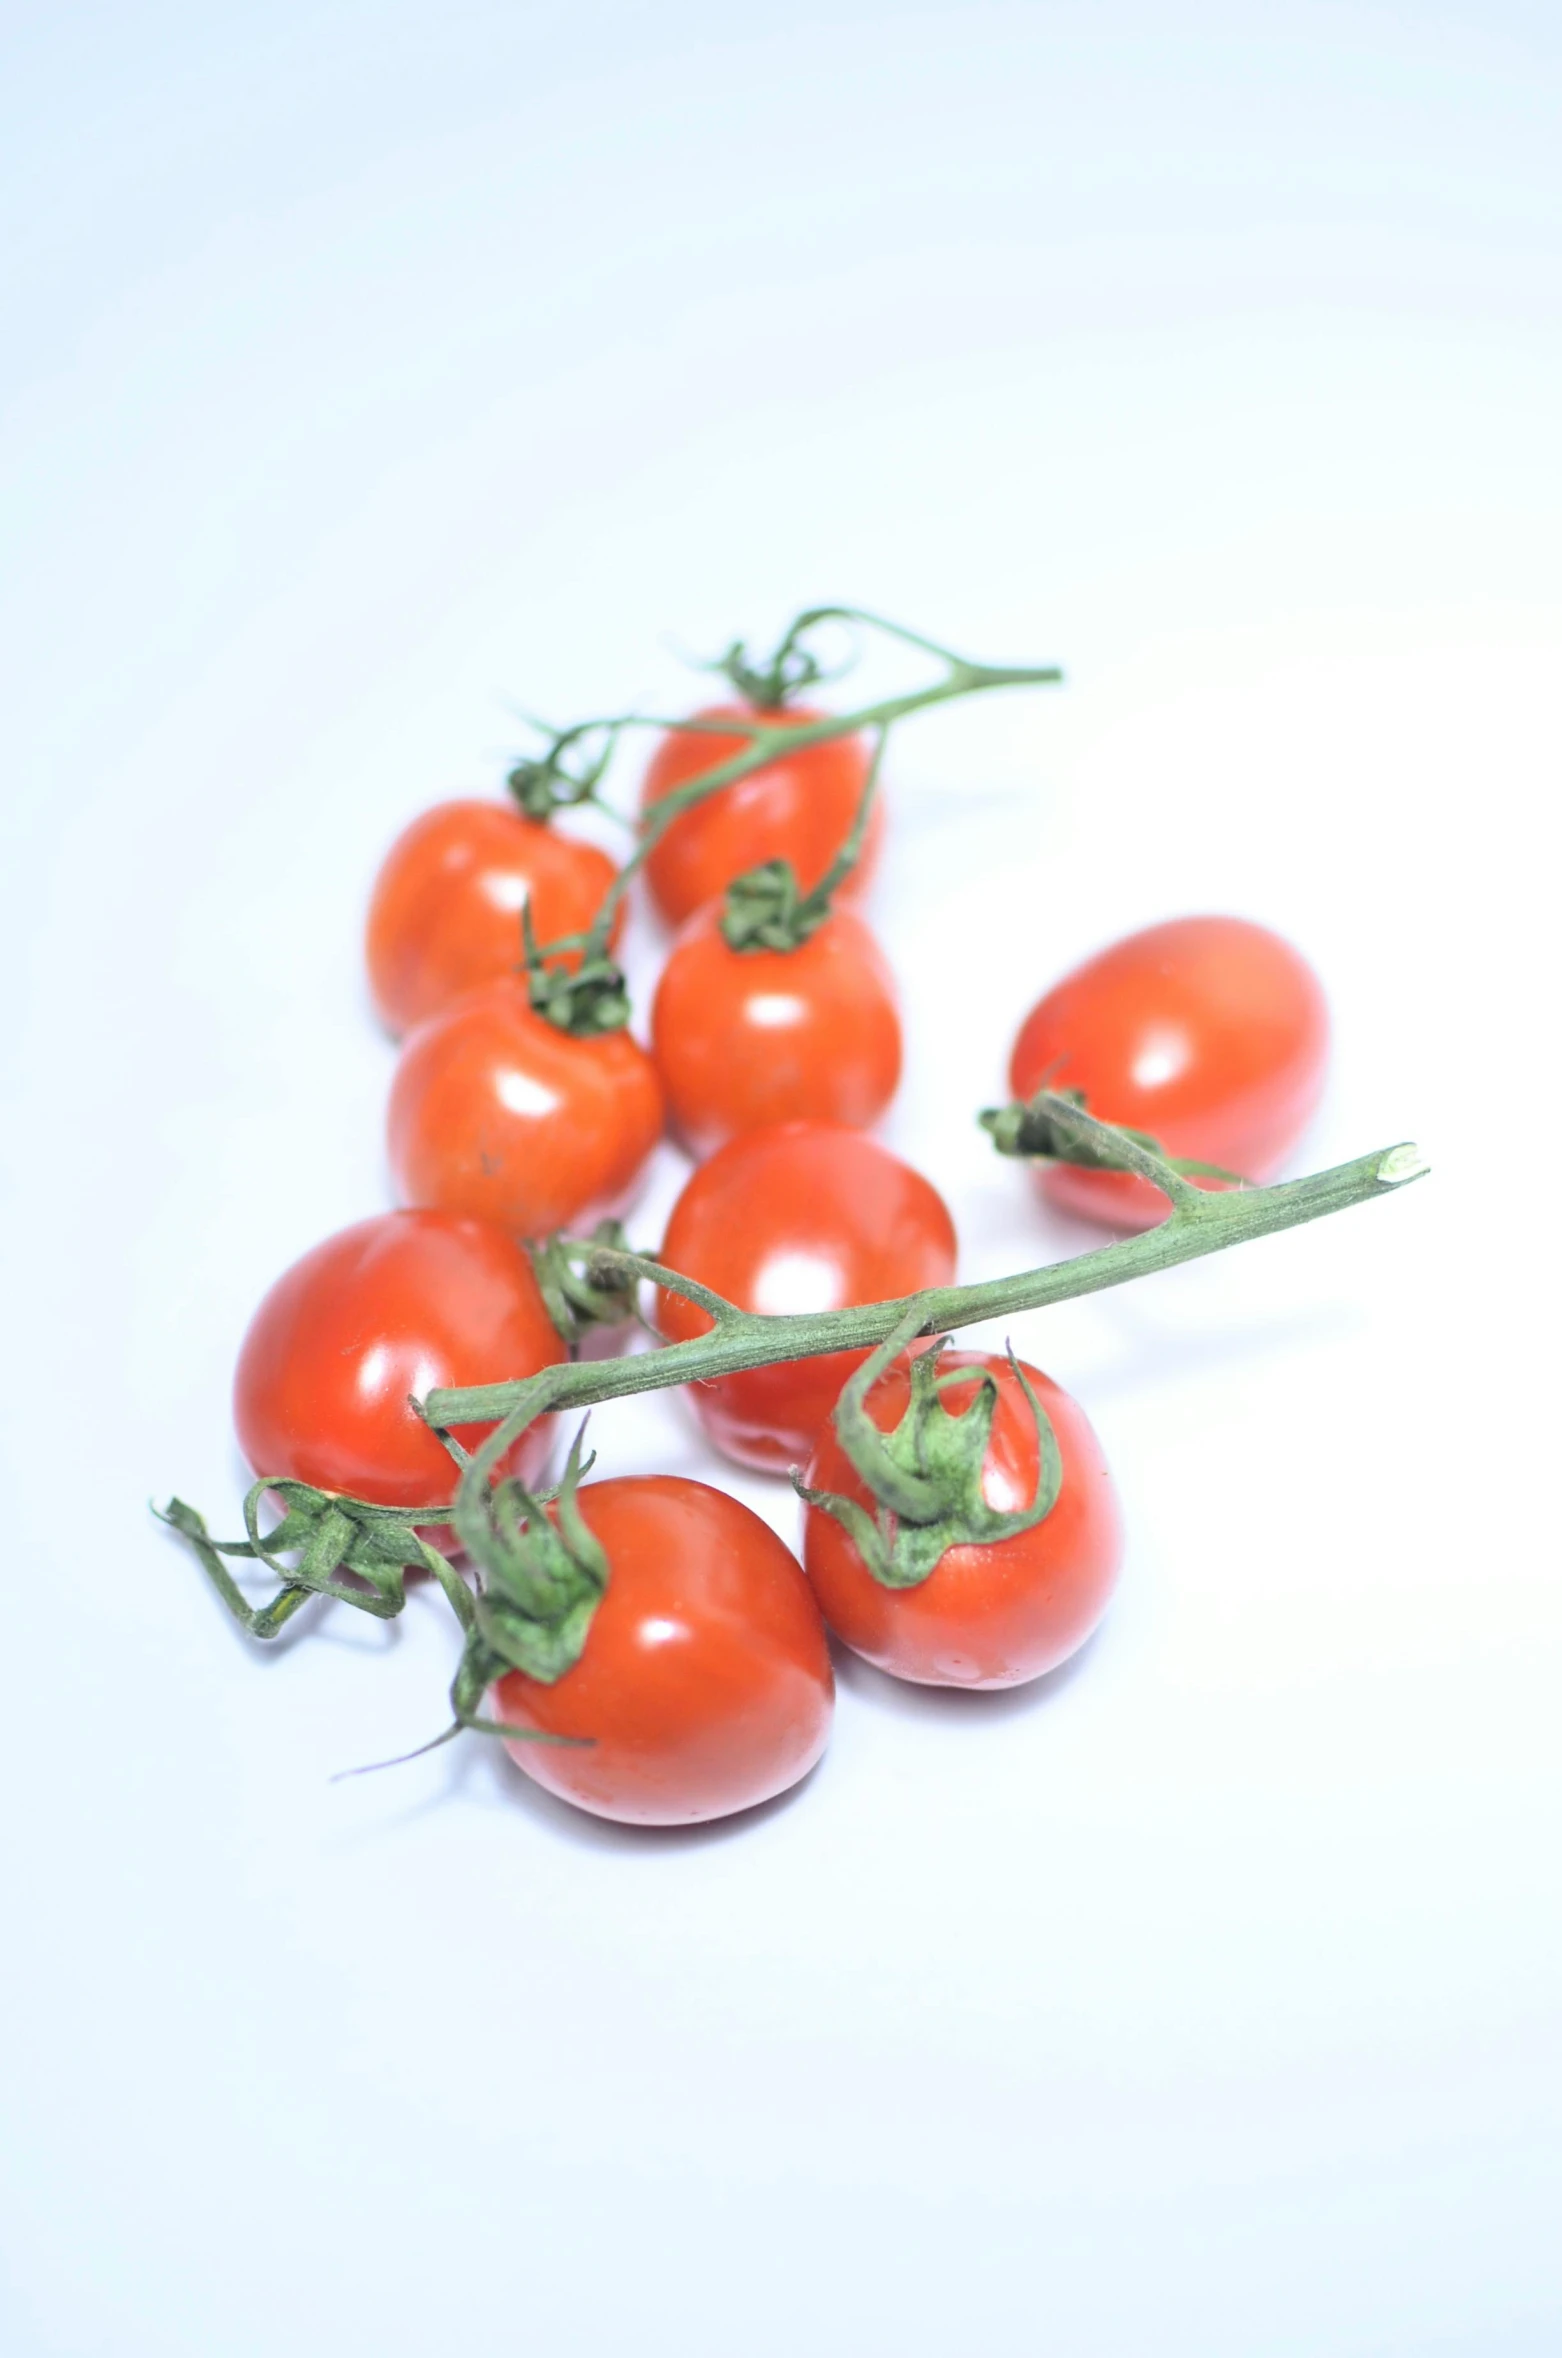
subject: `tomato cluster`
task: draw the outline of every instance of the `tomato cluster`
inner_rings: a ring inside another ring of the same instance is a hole
[[[827,1632],[887,1673],[923,1683],[994,1689],[1037,1678],[1079,1649],[1103,1615],[1119,1566],[1122,1532],[1110,1476],[1084,1411],[1047,1376],[1009,1356],[945,1349],[911,1321],[899,1345],[740,1353],[690,1385],[692,1407],[715,1448],[742,1465],[794,1476],[804,1499],[801,1562],[762,1520],[720,1489],[658,1473],[566,1483],[552,1506],[535,1495],[552,1442],[546,1414],[496,1439],[482,1521],[457,1478],[493,1424],[440,1434],[414,1404],[443,1387],[511,1386],[564,1364],[579,1339],[547,1282],[549,1241],[625,1212],[664,1133],[695,1159],[658,1254],[653,1336],[664,1348],[754,1331],[747,1319],[811,1319],[948,1288],[956,1276],[955,1226],[935,1186],[869,1134],[895,1095],[903,1053],[894,977],[854,898],[870,874],[885,823],[868,736],[816,710],[757,696],[665,729],[644,772],[637,847],[625,869],[545,812],[468,799],[430,809],[391,846],[372,893],[366,957],[375,1007],[402,1044],[388,1102],[388,1160],[402,1204],[327,1239],[285,1273],[258,1308],[238,1357],[234,1421],[256,1478],[315,1486],[343,1524],[383,1508],[418,1524],[418,1547],[471,1556],[460,1603],[475,1699],[529,1775],[588,1811],[639,1823],[687,1822],[745,1808],[795,1784],[825,1748],[834,1700]],[[1167,1196],[1137,1171],[1150,1151],[1205,1188],[1264,1178],[1284,1159],[1314,1107],[1327,1054],[1324,1002],[1304,961],[1270,932],[1235,918],[1201,917],[1154,926],[1103,951],[1050,988],[1019,1025],[1008,1075],[1017,1100],[1081,1105],[1143,1150],[1134,1169],[1071,1153],[1026,1101],[1011,1109],[1010,1145],[1041,1121],[1040,1184],[1071,1211],[1128,1230],[1166,1215]],[[612,953],[632,871],[673,933],[643,1043],[632,1033]]]

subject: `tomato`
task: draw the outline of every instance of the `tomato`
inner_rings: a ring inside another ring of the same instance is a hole
[[[473,799],[445,802],[425,812],[398,837],[383,861],[373,889],[367,928],[367,967],[376,1008],[390,1031],[405,1033],[468,987],[519,971],[522,963],[521,910],[528,903],[538,942],[588,929],[618,871],[606,852],[496,802]],[[579,952],[560,953],[559,964],[578,966]]]
[[[886,1149],[853,1129],[820,1122],[801,1122],[739,1135],[694,1172],[674,1207],[661,1251],[666,1264],[749,1310],[771,1313],[813,1312],[886,1299],[953,1282],[957,1240],[948,1210],[932,1184]],[[747,1370],[690,1387],[689,1395],[714,1444],[740,1463],[778,1471],[804,1462],[842,1386],[868,1354],[853,1350]],[[664,1289],[658,1293],[658,1324],[675,1341],[709,1331],[709,1315]]]
[[[671,823],[645,864],[651,894],[663,915],[676,924],[722,893],[735,876],[770,859],[787,858],[805,892],[821,879],[850,832],[869,775],[870,753],[862,738],[849,735],[799,750],[718,791]],[[745,735],[669,730],[651,758],[642,786],[642,812],[668,793],[746,750]],[[722,704],[693,716],[705,722],[742,718],[797,726],[826,716],[797,706],[778,712]],[[866,885],[884,827],[882,805],[876,796],[861,857],[843,889],[850,895]]]
[[[463,1386],[524,1377],[566,1358],[565,1346],[549,1319],[526,1250],[502,1230],[481,1220],[422,1210],[381,1213],[340,1231],[306,1253],[270,1288],[249,1325],[235,1371],[234,1412],[239,1444],[256,1475],[278,1475],[397,1508],[449,1500],[458,1476],[449,1454],[407,1404],[438,1386]],[[506,1460],[506,1468],[533,1482],[544,1468],[550,1437],[545,1425],[528,1428]],[[491,1427],[460,1428],[457,1438],[474,1449]]]
[[[389,1157],[399,1193],[412,1204],[487,1217],[527,1237],[583,1226],[624,1208],[663,1127],[662,1093],[654,1065],[644,1049],[624,1030],[575,1039],[533,1011],[521,981],[501,980],[465,993],[412,1032],[405,1045],[391,1086],[388,1123]]]
[[[833,1674],[819,1610],[794,1557],[769,1526],[739,1501],[705,1484],[673,1476],[644,1476],[589,1483],[578,1492],[578,1511],[609,1557],[609,1579],[578,1662],[552,1685],[509,1671],[492,1688],[489,1710],[508,1724],[593,1740],[580,1748],[510,1742],[511,1755],[536,1782],[596,1815],[644,1825],[691,1823],[743,1810],[796,1784],[824,1752],[833,1713]]]
[[[1203,917],[1171,921],[1129,936],[1079,966],[1043,998],[1026,1018],[1013,1047],[1009,1078],[1014,1096],[1026,1099],[1042,1086],[1082,1090],[1090,1113],[1154,1136],[1169,1155],[1212,1163],[1255,1182],[1273,1175],[1302,1131],[1321,1092],[1328,1049],[1328,1014],[1318,980],[1297,952],[1272,932],[1239,918]],[[1092,1172],[1060,1164],[1041,1167],[1044,1190],[1064,1207],[1126,1227],[1147,1227],[1166,1215],[1166,1200],[1146,1182],[1124,1174]]]
[[[696,1155],[706,1154],[741,1132],[796,1118],[817,1118],[868,1128],[882,1115],[899,1085],[902,1037],[893,976],[869,928],[850,911],[836,911],[796,950],[732,950],[721,931],[719,902],[696,912],[683,929],[662,974],[652,1012],[652,1046],[675,1128]]]
[[[973,1688],[1005,1688],[1042,1675],[1074,1653],[1098,1624],[1113,1588],[1122,1552],[1121,1521],[1111,1478],[1090,1423],[1069,1394],[1028,1365],[1024,1370],[1056,1434],[1062,1471],[1060,1489],[1048,1514],[1030,1529],[993,1543],[952,1546],[920,1585],[898,1589],[884,1586],[870,1573],[849,1534],[828,1510],[810,1505],[805,1514],[804,1564],[826,1620],[847,1645],[883,1670],[912,1682]],[[1039,1440],[1032,1411],[1006,1357],[950,1350],[940,1359],[941,1370],[987,1371],[997,1380],[997,1405],[983,1463],[982,1492],[987,1504],[1002,1513],[1021,1509],[1036,1496]],[[873,1497],[827,1424],[807,1473],[808,1487],[844,1495],[874,1509]],[[894,1362],[867,1395],[867,1412],[882,1431],[898,1425],[910,1397],[908,1362]],[[941,1398],[952,1415],[968,1409],[978,1390],[974,1376],[970,1386],[952,1386]]]

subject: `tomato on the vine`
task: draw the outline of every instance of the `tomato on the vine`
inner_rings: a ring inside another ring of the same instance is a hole
[[[910,1682],[998,1689],[1025,1682],[1059,1665],[1089,1637],[1105,1610],[1122,1557],[1121,1520],[1111,1479],[1093,1430],[1076,1401],[1043,1374],[1021,1363],[1057,1439],[1062,1481],[1049,1512],[1029,1529],[995,1541],[951,1546],[920,1585],[898,1588],[883,1585],[869,1570],[850,1534],[827,1509],[812,1504],[805,1511],[804,1563],[827,1623],[846,1644],[880,1668]],[[971,1407],[982,1373],[996,1380],[997,1403],[981,1471],[982,1496],[998,1512],[1020,1511],[1036,1497],[1039,1455],[1037,1427],[1030,1405],[1005,1356],[948,1350],[939,1361],[943,1373],[971,1369],[972,1382],[945,1390],[942,1404],[957,1417]],[[830,1424],[825,1425],[808,1471],[807,1487],[851,1498],[872,1512],[875,1501]],[[907,1361],[894,1363],[866,1394],[867,1414],[885,1432],[899,1424],[911,1395]]]
[[[519,1379],[565,1359],[565,1345],[549,1319],[528,1254],[509,1234],[482,1220],[419,1209],[374,1215],[330,1236],[295,1263],[273,1284],[249,1323],[235,1371],[234,1416],[240,1447],[257,1475],[279,1475],[397,1508],[447,1502],[453,1494],[458,1472],[448,1452],[407,1403],[435,1388]],[[506,1459],[506,1469],[532,1482],[545,1464],[550,1438],[547,1420],[526,1430]],[[468,1427],[456,1434],[469,1449],[478,1446],[488,1427]]]
[[[884,1113],[900,1081],[901,1035],[894,978],[869,928],[850,910],[836,910],[798,947],[784,951],[732,949],[722,933],[720,904],[710,904],[687,921],[662,973],[651,1014],[652,1050],[665,1088],[673,1126],[695,1154],[705,1155],[742,1132],[797,1118],[829,1119],[857,1128],[870,1127]]]
[[[746,1310],[770,1313],[810,1313],[888,1299],[953,1282],[956,1236],[947,1206],[926,1178],[859,1131],[824,1122],[798,1122],[739,1135],[693,1172],[671,1214],[662,1249],[663,1261]],[[690,1386],[690,1398],[715,1445],[740,1463],[778,1471],[804,1462],[842,1386],[868,1353],[850,1350],[746,1370]],[[706,1333],[710,1315],[663,1287],[657,1297],[660,1330],[674,1342]]]
[[[1074,969],[1033,1008],[1016,1037],[1008,1073],[1014,1096],[1026,1099],[1041,1087],[1082,1091],[1090,1114],[1151,1135],[1169,1156],[1209,1163],[1251,1182],[1272,1177],[1303,1129],[1321,1093],[1328,1048],[1328,1018],[1322,990],[1310,967],[1288,943],[1263,927],[1233,917],[1196,917],[1159,924],[1119,941]],[[1065,1208],[1127,1227],[1144,1227],[1164,1217],[1167,1201],[1149,1183],[1127,1174],[1092,1171],[1058,1163],[1042,1167],[1044,1190]]]
[[[465,798],[436,805],[414,820],[393,843],[379,870],[372,893],[367,926],[367,965],[375,1006],[390,1031],[403,1034],[473,985],[517,972],[522,964],[522,908],[528,907],[538,943],[588,930],[618,872],[607,852],[497,802]],[[579,951],[559,952],[558,964],[577,967]]]
[[[672,821],[645,861],[651,895],[664,916],[676,924],[721,894],[737,875],[772,859],[787,859],[805,893],[822,878],[850,833],[870,771],[870,751],[862,737],[844,736],[792,752],[713,794]],[[739,732],[671,729],[661,738],[641,785],[643,815],[664,796],[746,750],[749,739]],[[776,726],[800,725],[826,717],[797,705],[773,712],[730,704],[706,708],[692,717],[705,724],[745,718]],[[882,834],[883,810],[877,798],[870,813],[863,851],[842,890],[851,896],[866,885]]]
[[[663,1126],[663,1099],[654,1064],[626,1029],[578,1038],[556,1027],[532,1007],[523,982],[503,980],[468,991],[416,1029],[405,1043],[392,1085],[388,1118],[389,1158],[398,1190],[407,1202],[486,1217],[528,1238],[586,1224],[625,1208]]]
[[[793,1555],[765,1522],[734,1498],[704,1484],[674,1476],[631,1476],[585,1484],[577,1494],[578,1513],[606,1552],[610,1575],[578,1661],[552,1685],[512,1670],[495,1681],[488,1707],[506,1724],[590,1740],[576,1747],[509,1741],[512,1757],[538,1783],[590,1812],[648,1826],[697,1822],[745,1809],[785,1790],[808,1772],[826,1747],[833,1711],[833,1674],[819,1609]]]

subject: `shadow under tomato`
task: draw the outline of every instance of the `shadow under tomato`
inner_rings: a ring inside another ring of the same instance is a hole
[[[1065,1691],[1081,1673],[1102,1640],[1103,1630],[1097,1629],[1064,1663],[1036,1678],[1006,1689],[979,1689],[914,1683],[878,1669],[831,1636],[831,1649],[838,1687],[902,1718],[966,1723],[1008,1721],[1041,1709]]]

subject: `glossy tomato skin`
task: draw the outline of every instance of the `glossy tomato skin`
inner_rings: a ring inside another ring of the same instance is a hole
[[[441,1386],[479,1384],[526,1376],[566,1359],[566,1348],[548,1316],[527,1254],[511,1236],[487,1222],[420,1210],[378,1214],[333,1235],[294,1263],[267,1293],[250,1323],[239,1354],[234,1389],[235,1426],[243,1454],[258,1475],[278,1475],[397,1508],[448,1501],[457,1471],[440,1442],[409,1409],[408,1398]],[[545,1465],[550,1437],[545,1423],[527,1430],[506,1462],[508,1469],[532,1481]],[[471,1427],[457,1433],[468,1448],[476,1447],[489,1427]]]
[[[804,1564],[828,1624],[853,1650],[893,1676],[917,1683],[995,1690],[1026,1682],[1056,1667],[1079,1648],[1101,1620],[1115,1582],[1122,1554],[1121,1518],[1107,1466],[1086,1415],[1062,1389],[1028,1365],[1025,1371],[1053,1426],[1062,1463],[1062,1484],[1050,1513],[1033,1529],[997,1543],[952,1547],[920,1586],[896,1591],[877,1582],[839,1522],[821,1507],[805,1513]],[[1002,1511],[1021,1507],[1035,1495],[1038,1456],[1035,1420],[1005,1357],[952,1350],[941,1357],[941,1369],[989,1370],[998,1382],[998,1403],[984,1465],[983,1490],[988,1504]],[[826,1426],[807,1474],[808,1485],[872,1505],[871,1496],[830,1426]],[[891,1367],[868,1395],[868,1412],[884,1431],[899,1423],[910,1394],[905,1359]],[[952,1413],[971,1404],[975,1382],[943,1395]]]
[[[523,984],[504,979],[469,991],[418,1027],[406,1042],[393,1080],[388,1113],[389,1158],[398,1191],[408,1203],[483,1217],[527,1238],[584,1226],[626,1208],[663,1126],[662,1091],[650,1056],[625,1030],[577,1040],[532,1010]]]
[[[439,804],[422,814],[396,839],[380,868],[372,893],[367,930],[367,965],[376,1010],[392,1033],[405,1033],[470,987],[519,972],[522,962],[522,907],[528,904],[539,943],[589,928],[618,870],[605,852],[496,802],[468,798]],[[560,964],[579,965],[579,952],[561,954]]]
[[[661,1251],[666,1263],[747,1309],[764,1312],[810,1312],[881,1300],[952,1282],[956,1263],[956,1235],[946,1205],[927,1180],[875,1141],[839,1124],[801,1122],[739,1135],[694,1172],[674,1207]],[[843,1384],[868,1354],[855,1350],[753,1369],[690,1386],[689,1396],[714,1444],[740,1463],[776,1472],[805,1462]],[[709,1331],[709,1316],[665,1289],[658,1293],[658,1320],[667,1338],[677,1341]]]
[[[650,892],[663,916],[676,924],[721,895],[735,876],[776,857],[788,859],[805,891],[819,881],[849,834],[867,779],[871,756],[861,737],[843,737],[801,750],[714,794],[673,822],[645,863]],[[747,749],[744,735],[672,730],[658,743],[642,784],[642,811],[670,792]],[[739,718],[798,725],[826,717],[797,705],[780,712],[757,711],[739,704],[702,709],[695,719],[719,722]],[[863,851],[843,889],[850,898],[867,886],[884,828],[882,803],[876,794]]]
[[[1245,919],[1199,916],[1158,925],[1125,938],[1078,967],[1039,1001],[1014,1041],[1009,1078],[1013,1095],[1027,1098],[1043,1085],[1081,1089],[1092,1114],[1156,1136],[1169,1155],[1210,1162],[1254,1182],[1272,1176],[1298,1139],[1320,1096],[1328,1053],[1328,1016],[1321,987],[1304,959],[1279,936]],[[1088,1172],[1057,1164],[1041,1171],[1043,1190],[1065,1208],[1127,1228],[1149,1227],[1166,1215],[1166,1200],[1147,1183],[1123,1174]]]
[[[826,1747],[833,1713],[833,1674],[819,1609],[794,1557],[772,1530],[740,1502],[707,1485],[677,1477],[646,1475],[586,1484],[578,1493],[579,1510],[609,1558],[609,1582],[577,1664],[552,1686],[513,1671],[495,1683],[489,1708],[506,1723],[593,1740],[579,1749],[511,1741],[506,1748],[528,1774],[551,1791],[597,1815],[640,1825],[688,1824],[744,1810],[785,1790],[806,1774]]]
[[[882,1117],[900,1081],[902,1046],[895,980],[869,928],[850,910],[837,910],[797,949],[785,952],[733,950],[721,934],[721,904],[715,902],[688,919],[662,973],[652,1012],[652,1049],[666,1093],[671,1121],[692,1152],[703,1157],[742,1132],[793,1119],[823,1119],[865,1129]]]

